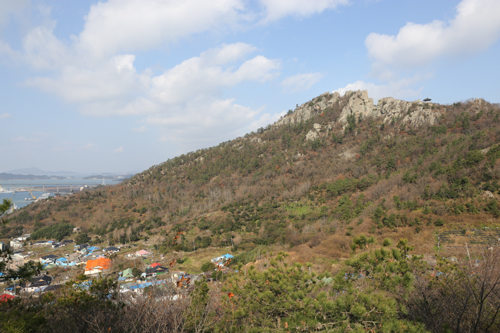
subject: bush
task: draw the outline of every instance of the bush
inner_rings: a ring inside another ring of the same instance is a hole
[[[388,246],[392,245],[392,241],[388,238],[385,238],[383,241],[383,246],[387,247]]]
[[[435,226],[439,227],[444,225],[444,221],[440,218],[438,219],[434,222],[434,224]]]
[[[216,267],[214,263],[210,262],[204,262],[206,263],[202,264],[201,269],[203,272],[214,271]]]
[[[358,235],[353,238],[353,243],[351,244],[351,248],[353,251],[359,248],[359,249],[363,249],[367,247],[368,244],[373,244],[374,242],[374,238],[372,237],[367,237],[363,234]]]

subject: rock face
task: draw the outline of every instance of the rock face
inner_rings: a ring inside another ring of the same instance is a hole
[[[374,108],[373,99],[368,97],[368,93],[365,89],[364,91],[350,92],[346,92],[346,95],[351,94],[348,101],[347,105],[343,108],[340,116],[338,121],[343,124],[347,124],[347,118],[351,113],[355,115],[357,121],[361,118],[375,116],[374,112],[373,114]]]
[[[291,124],[295,124],[300,122],[304,122],[308,120],[316,114],[320,114],[323,110],[337,102],[340,98],[340,94],[336,92],[332,94],[325,93],[307,103],[305,103],[297,107],[293,113],[293,114],[285,116],[279,120],[273,125],[278,127],[284,125]]]
[[[395,99],[391,97],[380,99],[377,105],[374,105],[372,99],[368,97],[367,91],[346,92],[346,95],[350,96],[347,104],[343,109],[338,121],[345,126],[347,123],[347,118],[351,113],[354,114],[357,120],[368,117],[382,117],[385,124],[397,118],[402,119],[402,123],[414,128],[426,124],[434,125],[441,113],[432,109],[433,103],[424,103],[419,100],[413,102],[409,102]]]
[[[308,141],[313,141],[319,137],[316,131],[310,130],[307,134],[305,139]]]
[[[353,114],[357,121],[368,117],[381,118],[384,123],[389,123],[394,120],[401,119],[404,125],[415,128],[426,124],[435,125],[442,113],[434,107],[434,103],[425,103],[419,100],[411,102],[399,100],[389,97],[380,99],[377,105],[374,105],[373,99],[368,96],[368,91],[349,91],[345,93],[341,102],[341,97],[339,93],[325,93],[310,101],[297,107],[294,112],[285,116],[276,122],[273,127],[304,122],[316,115],[321,113],[327,108],[337,103],[345,103],[343,108],[337,121],[328,124],[322,128],[322,125],[316,123],[306,136],[306,140],[312,141],[322,136],[321,130],[324,128],[327,133],[335,127],[336,123],[341,123],[343,130],[347,125],[349,115]]]

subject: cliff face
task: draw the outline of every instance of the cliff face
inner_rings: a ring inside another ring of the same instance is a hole
[[[441,111],[435,109],[433,103],[425,103],[419,100],[411,102],[399,100],[389,97],[380,100],[376,106],[373,102],[373,99],[368,96],[368,91],[349,91],[342,97],[336,92],[332,94],[326,93],[321,95],[309,102],[301,105],[291,114],[284,117],[272,125],[276,127],[289,124],[294,124],[307,121],[314,116],[322,113],[328,108],[340,103],[341,99],[347,99],[347,104],[343,107],[340,115],[336,122],[341,123],[344,129],[347,125],[349,115],[353,114],[357,120],[372,117],[377,118],[381,117],[384,123],[388,123],[392,121],[401,119],[403,124],[413,127],[418,127],[425,124],[434,125],[441,115]],[[316,139],[315,132],[320,131],[316,128],[308,133],[307,140]],[[332,121],[325,129],[331,129],[336,124]]]

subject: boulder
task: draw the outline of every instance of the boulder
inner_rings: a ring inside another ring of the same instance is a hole
[[[310,130],[307,134],[305,139],[308,141],[313,141],[319,137],[316,131]]]

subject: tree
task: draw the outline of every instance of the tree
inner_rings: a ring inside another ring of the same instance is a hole
[[[76,244],[83,244],[88,243],[91,239],[87,234],[86,232],[80,232],[75,239]]]
[[[432,276],[430,272],[422,272],[417,275],[413,290],[408,297],[402,297],[402,303],[406,307],[409,319],[422,321],[430,331],[438,332],[500,332],[500,251],[495,247],[480,254],[480,260],[466,260],[452,264],[441,260],[435,271],[441,273]]]
[[[9,210],[12,206],[12,201],[9,199],[3,199],[2,205],[1,203],[0,206],[0,217]]]
[[[14,280],[19,280],[24,283],[30,281],[33,276],[39,275],[42,269],[43,269],[43,265],[39,262],[35,262],[30,260],[30,261],[21,266],[16,269],[18,270],[8,269],[6,272],[6,278]]]
[[[214,263],[210,262],[205,262],[203,265],[202,263],[201,270],[204,272],[212,271],[215,270],[216,267]]]
[[[10,259],[11,252],[10,250],[4,251],[0,250],[0,273],[4,271],[5,267],[7,267],[7,263],[11,258]],[[0,206],[0,217],[10,209],[12,205],[12,201],[9,199],[3,199],[2,205],[1,203]]]

